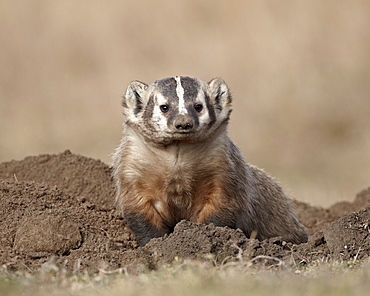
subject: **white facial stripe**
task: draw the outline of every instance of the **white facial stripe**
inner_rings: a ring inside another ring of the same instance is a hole
[[[202,127],[207,124],[208,124],[210,119],[208,111],[208,107],[207,107],[204,95],[201,90],[198,94],[196,101],[197,102],[202,104],[203,106],[203,111],[201,115],[199,117],[199,123],[201,127]]]
[[[160,130],[165,130],[167,127],[167,119],[163,114],[161,111],[159,106],[162,105],[167,104],[167,100],[161,93],[157,93],[155,99],[155,105],[153,111],[152,118],[153,124],[157,126]]]
[[[176,89],[177,95],[179,99],[179,114],[186,114],[188,113],[186,108],[185,105],[184,94],[184,90],[181,84],[180,77],[178,76],[176,76],[175,79],[177,83],[177,85]]]
[[[167,104],[167,100],[162,94],[158,92],[156,95],[157,103],[157,105],[160,105]]]

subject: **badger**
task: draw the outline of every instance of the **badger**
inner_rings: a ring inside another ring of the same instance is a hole
[[[228,136],[227,129],[231,111],[232,98],[228,87],[222,78],[216,78],[206,83],[196,78],[177,76],[158,80],[149,85],[136,80],[130,83],[122,101],[124,119],[122,139],[113,156],[113,175],[116,186],[116,205],[121,209],[129,227],[136,236],[139,245],[143,246],[152,239],[172,232],[176,224],[183,219],[197,223],[212,223],[217,226],[226,226],[243,231],[247,237],[254,237],[260,240],[276,237],[295,244],[306,242],[308,237],[304,227],[295,216],[292,208],[291,201],[277,181],[260,169],[245,162],[240,151]]]

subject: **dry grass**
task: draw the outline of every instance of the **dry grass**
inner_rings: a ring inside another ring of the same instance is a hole
[[[235,296],[242,295],[282,295],[286,296],[293,295],[331,295],[340,296],[349,295],[353,296],[360,295],[367,295],[370,288],[370,268],[369,263],[337,262],[329,264],[317,261],[315,265],[298,268],[283,266],[278,268],[254,267],[245,268],[244,264],[224,268],[223,266],[213,267],[208,264],[197,262],[179,262],[171,265],[164,266],[161,270],[137,274],[129,274],[125,273],[108,275],[104,273],[90,275],[86,273],[76,274],[69,274],[63,270],[59,270],[55,265],[49,263],[44,265],[39,272],[32,274],[27,273],[9,274],[0,273],[0,295],[8,296],[19,295],[47,295],[51,296],[62,295],[142,295],[159,295],[231,295]]]
[[[366,0],[296,1],[185,1],[51,1],[44,0],[26,1],[3,0],[0,4],[0,122],[1,129],[0,160],[20,159],[30,154],[55,153],[67,149],[108,162],[110,154],[119,141],[121,120],[120,97],[130,80],[139,79],[147,82],[173,75],[190,75],[205,80],[221,75],[232,89],[235,99],[230,134],[244,152],[247,160],[266,169],[281,180],[298,199],[317,204],[327,205],[341,199],[352,199],[355,193],[369,185],[370,165],[370,112],[370,2]]]

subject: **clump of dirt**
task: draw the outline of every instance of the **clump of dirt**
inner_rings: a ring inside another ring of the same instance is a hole
[[[67,254],[73,249],[76,249],[82,245],[82,237],[77,223],[61,215],[42,214],[39,216],[33,216],[22,219],[22,222],[18,228],[14,240],[14,249],[38,252],[44,253],[43,252],[62,255]]]
[[[294,263],[309,263],[317,259],[335,259],[364,258],[370,255],[370,187],[359,193],[353,203],[345,202],[338,203],[327,209],[311,206],[305,203],[294,201],[297,215],[308,230],[310,237],[307,243],[299,245],[287,243],[278,238],[262,241],[247,238],[242,231],[227,228],[181,221],[169,235],[151,240],[146,246],[139,248],[134,236],[127,226],[125,221],[114,207],[114,188],[110,167],[97,160],[73,154],[68,151],[57,155],[44,155],[28,157],[23,160],[6,162],[0,165],[0,264],[11,270],[23,269],[34,270],[52,259],[57,264],[72,271],[78,271],[86,269],[91,272],[121,268],[127,268],[138,271],[145,269],[155,269],[162,265],[178,259],[211,260],[217,265],[232,261],[244,261],[267,264],[277,260]]]

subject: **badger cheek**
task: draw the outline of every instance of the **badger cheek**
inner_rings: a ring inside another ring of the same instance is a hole
[[[205,112],[200,116],[199,117],[199,129],[201,130],[205,129],[209,126],[211,119],[210,121],[210,117],[208,113],[209,112]]]
[[[154,116],[152,119],[152,123],[154,128],[159,131],[163,131],[167,129],[167,121],[163,116],[157,115],[159,116]]]

